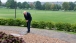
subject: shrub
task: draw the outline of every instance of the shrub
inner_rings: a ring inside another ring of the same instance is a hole
[[[65,23],[64,22],[63,27],[64,30],[69,32],[70,30],[71,32],[71,24],[69,23]]]
[[[21,26],[22,22],[21,21],[23,20],[19,19],[15,19],[15,23],[14,21],[15,26]]]
[[[23,39],[18,37],[14,37],[13,35],[7,35],[6,33],[0,32],[0,43],[27,43],[25,42],[24,41]]]
[[[61,32],[64,28],[63,27],[63,23],[59,22],[60,23],[56,23],[55,25],[57,29],[57,30],[61,30]]]
[[[15,22],[15,20],[13,19],[8,19],[8,25],[10,26],[14,26]]]
[[[61,23],[61,22],[53,24],[55,23],[51,22],[47,22],[47,23],[43,21],[38,22],[36,21],[32,21],[31,26],[34,28],[39,28],[46,29],[46,27],[50,29],[54,29],[54,28],[58,30],[65,31],[69,31],[67,32],[71,31],[76,32],[76,24],[71,25],[70,23]],[[0,25],[4,25],[15,26],[22,26],[26,27],[27,25],[25,20],[17,19],[0,19]]]
[[[57,30],[63,30],[61,31],[65,30],[63,31],[69,31],[67,32],[71,31],[71,24],[69,23],[63,23],[59,22],[61,23],[56,23]]]
[[[32,20],[31,26],[34,28],[39,28],[39,22],[33,21]]]
[[[74,32],[76,32],[76,24],[73,24],[71,30]]]
[[[7,20],[5,19],[0,19],[0,25],[6,25],[7,24]]]
[[[46,27],[46,23],[44,21],[40,21],[39,24],[39,28],[41,28],[45,29]]]
[[[27,25],[27,24],[25,20],[20,21],[22,22],[21,26],[22,24],[25,28]]]
[[[46,26],[50,29],[55,28],[55,26],[53,22],[47,22]]]
[[[20,26],[22,24],[21,19],[8,19],[8,25],[13,26]]]

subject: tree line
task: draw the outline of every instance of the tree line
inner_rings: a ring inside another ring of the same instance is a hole
[[[11,8],[12,9],[16,8],[23,9],[31,9],[44,10],[51,10],[55,11],[62,10],[76,10],[76,2],[63,2],[63,4],[62,5],[56,4],[52,3],[54,4],[52,4],[48,2],[45,2],[43,5],[40,1],[32,2],[34,3],[29,3],[25,1],[21,3],[22,2],[17,2],[14,0],[6,0],[8,1],[4,4],[2,4],[1,0],[0,1],[0,6],[5,6],[7,8]]]

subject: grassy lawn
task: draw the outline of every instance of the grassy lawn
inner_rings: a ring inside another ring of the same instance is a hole
[[[52,11],[38,10],[26,10],[26,11],[30,12],[33,18],[33,21],[44,21],[48,22],[46,21],[59,22],[63,22],[72,23],[76,23],[76,12],[74,11],[65,11],[67,12],[63,11]],[[14,9],[8,9],[0,8],[0,18],[14,18],[15,14],[14,13]],[[18,9],[17,10],[17,18],[22,19],[24,19],[23,12],[25,10]]]

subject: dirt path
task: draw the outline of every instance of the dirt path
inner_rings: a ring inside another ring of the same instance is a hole
[[[72,34],[70,34],[63,32],[59,32],[51,30],[45,30],[41,29],[31,28],[31,34],[33,34],[45,36],[52,38],[55,38],[66,41],[70,43],[76,43],[76,35]],[[26,27],[21,27],[9,26],[0,26],[0,30],[12,31],[16,32],[20,34],[25,34],[27,30]]]

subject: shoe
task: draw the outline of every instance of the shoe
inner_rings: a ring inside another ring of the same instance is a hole
[[[28,30],[27,33],[30,33]]]

